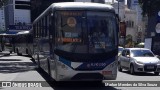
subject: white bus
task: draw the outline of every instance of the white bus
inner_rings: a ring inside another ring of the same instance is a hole
[[[16,34],[13,38],[14,38],[14,47],[15,51],[14,49],[15,53],[17,53],[17,55],[27,55],[31,57],[32,55],[32,51],[30,47],[33,43],[33,36],[31,32],[30,31],[32,30],[24,30],[26,31],[21,31]]]
[[[117,75],[117,66],[118,44],[118,23],[114,8],[110,5],[95,3],[71,2],[61,3],[54,3],[45,10],[33,23],[33,28],[31,32],[33,35],[33,44],[29,46],[32,53],[32,56],[35,60],[39,66],[41,68],[54,79],[57,81],[94,81],[111,80],[115,80]]]

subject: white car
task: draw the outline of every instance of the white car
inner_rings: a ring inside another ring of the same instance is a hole
[[[155,56],[151,50],[143,48],[125,48],[124,50],[123,48],[122,54],[119,56],[118,61],[118,70],[121,71],[123,70],[121,69],[124,69],[129,70],[131,74],[135,74],[135,72],[154,72],[155,75],[159,75],[160,71],[160,60]]]

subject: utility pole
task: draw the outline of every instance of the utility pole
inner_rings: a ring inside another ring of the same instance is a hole
[[[119,15],[119,0],[118,1],[118,17]]]

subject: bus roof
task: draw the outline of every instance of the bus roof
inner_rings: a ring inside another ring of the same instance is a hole
[[[97,10],[95,9],[101,10],[105,10],[103,9],[110,10],[114,10],[112,6],[108,4],[93,3],[89,2],[64,2],[60,3],[54,3],[50,6],[56,9],[61,10],[61,9],[64,10],[73,9],[71,10],[75,9],[78,10],[76,9],[89,10]]]
[[[35,22],[42,16],[47,12],[49,11],[47,10],[92,10],[97,11],[95,10],[100,11],[108,11],[115,12],[114,8],[112,8],[114,7],[108,4],[93,3],[91,2],[61,2],[59,3],[54,3],[47,8],[42,14],[35,19],[33,23]]]

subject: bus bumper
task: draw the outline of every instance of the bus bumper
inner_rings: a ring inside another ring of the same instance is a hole
[[[56,81],[95,81],[110,80],[115,80],[117,76],[117,68],[116,61],[114,62],[113,63],[109,65],[105,68],[103,70],[99,70],[85,71],[75,70],[71,68],[66,65],[62,64],[64,65],[58,65],[57,70],[57,74]]]

